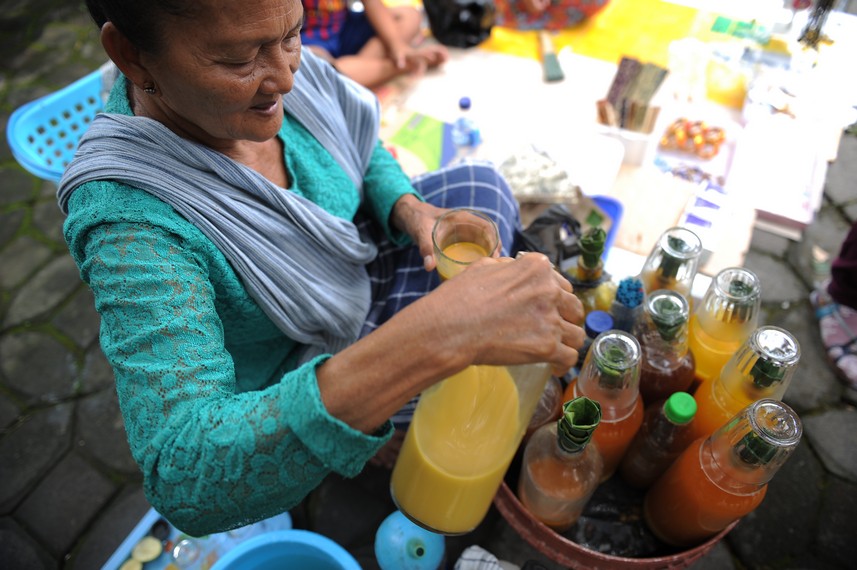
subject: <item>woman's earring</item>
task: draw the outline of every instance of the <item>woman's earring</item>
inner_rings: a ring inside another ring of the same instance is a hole
[[[154,85],[155,84],[144,84],[143,89],[146,93],[151,95],[156,93],[156,89]]]

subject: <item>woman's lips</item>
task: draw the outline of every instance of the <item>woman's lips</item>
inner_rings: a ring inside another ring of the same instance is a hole
[[[267,114],[272,114],[277,111],[279,104],[280,99],[275,99],[277,100],[270,101],[252,106],[251,110]]]

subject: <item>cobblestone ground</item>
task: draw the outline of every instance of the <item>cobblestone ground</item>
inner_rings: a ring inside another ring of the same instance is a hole
[[[0,569],[99,568],[148,508],[141,490],[139,474],[129,454],[109,368],[97,345],[98,319],[90,292],[80,281],[61,235],[62,217],[55,203],[55,187],[28,174],[14,161],[5,137],[0,148]],[[815,244],[834,253],[857,213],[857,137],[844,137],[838,158],[828,173],[823,208],[799,244],[756,231],[745,265],[759,275],[763,286],[764,322],[790,329],[802,345],[802,362],[785,399],[804,419],[805,435],[799,449],[770,485],[765,502],[694,568],[699,569],[744,568],[853,568],[857,555],[857,429],[856,394],[841,387],[826,361],[807,296],[810,285],[809,248]],[[105,59],[92,24],[81,5],[55,0],[0,1],[0,124],[4,133],[9,114],[20,105],[61,87],[99,66]],[[365,540],[387,509],[372,510],[373,493],[349,503],[336,490],[320,493],[312,512],[313,525],[357,553],[367,569],[375,566]],[[534,558],[555,569],[500,519],[480,535],[482,545],[502,558],[521,564]],[[356,489],[380,489],[384,500],[389,500],[385,484],[376,482]],[[323,500],[333,496],[336,508]]]

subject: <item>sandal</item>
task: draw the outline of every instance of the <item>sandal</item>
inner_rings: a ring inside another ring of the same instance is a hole
[[[857,389],[857,311],[848,307],[835,302],[822,290],[817,290],[812,292],[810,299],[816,313],[819,323],[822,342],[827,352],[828,359],[839,377],[850,389]]]

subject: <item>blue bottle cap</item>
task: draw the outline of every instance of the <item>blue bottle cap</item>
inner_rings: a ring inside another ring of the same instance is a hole
[[[460,109],[465,110],[469,109],[471,106],[471,101],[469,97],[465,96],[461,97],[459,101],[459,105]]]
[[[594,338],[599,334],[613,328],[614,324],[612,316],[604,311],[596,310],[586,314],[584,328],[587,336]]]

